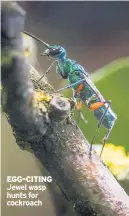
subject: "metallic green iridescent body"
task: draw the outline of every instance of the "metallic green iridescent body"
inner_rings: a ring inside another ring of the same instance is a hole
[[[75,98],[80,98],[87,107],[86,100],[87,100],[93,96],[95,96],[93,101],[91,102],[97,103],[95,102],[105,101],[103,97],[95,86],[91,81],[88,74],[82,66],[76,63],[76,61],[70,59],[63,56],[63,58],[60,58],[60,56],[59,56],[55,58],[59,59],[57,65],[57,73],[63,78],[67,78],[70,84],[73,84],[77,82],[85,77],[87,81],[88,82],[82,82],[84,83],[84,87],[83,88],[77,96],[75,94]],[[114,113],[113,112],[109,106],[107,113],[106,111],[105,116],[102,124],[105,128],[109,129],[113,126],[116,119],[116,114]],[[95,109],[94,114],[97,120],[99,121],[104,113],[107,107],[105,104],[104,106],[102,106],[96,110]],[[77,84],[72,87],[76,92],[76,90],[80,84]]]
[[[66,58],[67,59],[63,59],[63,61],[61,60],[58,61],[57,70],[57,72],[61,77],[63,73],[66,74],[68,74],[68,79],[70,84],[73,84],[80,80],[80,75],[81,73],[85,73],[86,75],[86,73],[83,67],[77,64],[76,61]],[[91,90],[88,85],[85,85],[83,91]],[[73,89],[76,90],[79,85],[77,83],[74,87],[73,85]],[[80,74],[78,73],[79,71],[80,73]],[[88,77],[88,74],[87,75]]]

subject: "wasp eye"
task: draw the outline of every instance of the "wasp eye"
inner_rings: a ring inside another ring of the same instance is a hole
[[[51,48],[49,53],[52,57],[53,56],[60,54],[60,49],[58,48]]]

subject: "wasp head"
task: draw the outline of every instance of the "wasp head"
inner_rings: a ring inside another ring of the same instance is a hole
[[[42,56],[46,56],[58,59],[62,59],[66,57],[66,52],[64,48],[60,46],[54,45],[55,46],[51,46],[46,49],[43,54],[40,55]]]

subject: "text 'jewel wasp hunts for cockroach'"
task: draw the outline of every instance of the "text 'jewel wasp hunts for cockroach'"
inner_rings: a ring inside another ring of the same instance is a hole
[[[51,46],[35,36],[25,31],[23,32],[40,42],[44,44],[47,48],[41,56],[47,56],[51,58],[54,58],[55,60],[50,66],[45,73],[38,81],[42,79],[49,71],[53,64],[56,63],[57,65],[57,73],[64,79],[68,79],[70,85],[63,88],[59,89],[56,93],[64,90],[70,88],[72,88],[73,93],[73,97],[75,100],[78,112],[80,117],[86,122],[81,112],[82,104],[83,103],[90,110],[94,113],[94,115],[98,122],[96,130],[97,132],[102,124],[107,130],[107,131],[103,139],[103,145],[100,156],[101,156],[104,146],[111,132],[117,117],[110,107],[111,103],[111,101],[109,100],[105,100],[99,91],[90,79],[88,74],[82,66],[76,63],[77,62],[68,58],[67,59],[67,54],[65,49],[62,47],[57,45]],[[91,142],[90,149],[90,154],[91,156],[92,146],[93,142],[95,138],[95,136],[94,136]]]

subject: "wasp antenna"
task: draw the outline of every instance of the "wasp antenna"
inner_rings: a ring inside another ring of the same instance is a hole
[[[30,33],[26,31],[23,31],[23,33],[29,36],[43,44],[48,48],[50,47],[50,45],[38,38]]]

